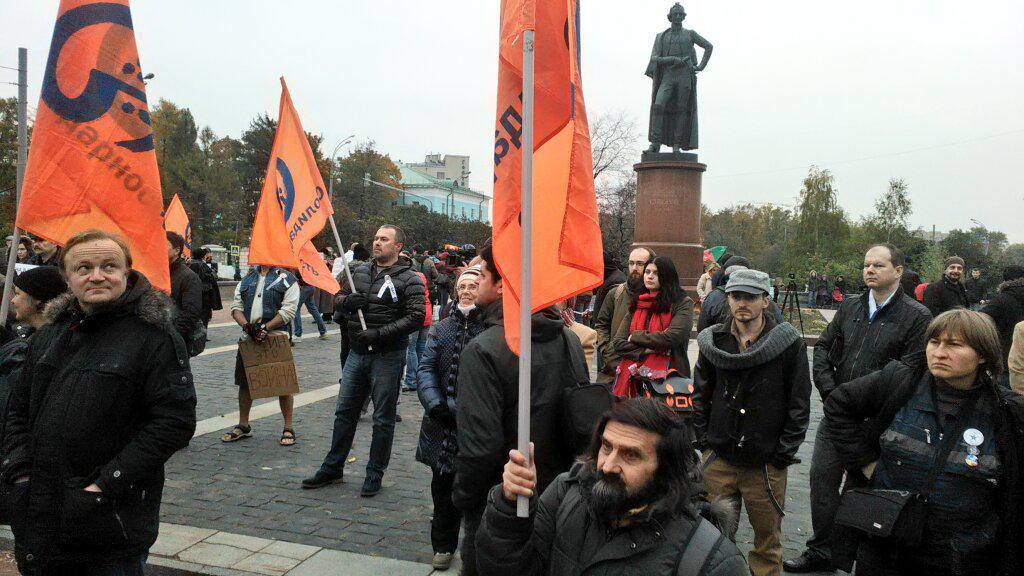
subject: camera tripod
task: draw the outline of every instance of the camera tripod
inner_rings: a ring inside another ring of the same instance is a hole
[[[781,309],[784,319],[792,324],[793,317],[795,312],[798,320],[800,333],[804,335],[804,327],[802,319],[802,312],[799,297],[798,286],[795,280],[791,280],[787,285]],[[787,307],[789,312],[788,318],[786,318]]]

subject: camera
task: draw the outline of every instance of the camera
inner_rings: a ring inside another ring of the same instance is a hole
[[[795,280],[796,276],[796,274],[794,273],[789,273],[788,276],[789,279],[794,280]]]

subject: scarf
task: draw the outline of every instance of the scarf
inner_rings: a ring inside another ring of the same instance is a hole
[[[635,397],[637,388],[630,378],[633,371],[644,367],[653,372],[665,372],[670,368],[671,350],[652,350],[639,360],[624,357],[616,371],[616,377],[613,392],[616,396],[625,397]],[[669,327],[672,315],[671,309],[661,312],[654,312],[653,308],[658,292],[651,292],[639,295],[636,309],[632,316],[629,327],[630,335],[636,331],[645,331],[649,333],[663,332]]]

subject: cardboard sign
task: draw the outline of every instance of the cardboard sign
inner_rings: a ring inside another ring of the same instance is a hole
[[[257,343],[245,338],[239,340],[239,348],[249,387],[251,397],[255,399],[297,394],[299,392],[297,374],[287,333],[271,333],[263,343]]]

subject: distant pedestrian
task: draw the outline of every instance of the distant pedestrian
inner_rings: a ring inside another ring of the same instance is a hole
[[[556,303],[554,307],[558,312],[566,325],[580,341],[583,349],[588,368],[595,365],[596,355],[596,348],[597,334],[595,330],[578,321],[574,312],[575,305],[577,298],[572,296],[572,298]]]
[[[500,469],[516,443],[519,359],[509,348],[505,338],[502,295],[503,282],[495,262],[493,252],[489,245],[481,253],[483,263],[476,305],[481,308],[485,330],[468,344],[461,354],[458,381],[458,452],[456,459],[453,501],[464,514],[463,539],[461,550],[463,575],[477,575],[475,539],[491,488],[500,481]],[[537,445],[536,457],[539,491],[548,486],[557,475],[568,470],[574,459],[572,451],[562,440],[565,427],[560,411],[562,390],[575,383],[572,374],[586,374],[585,360],[579,341],[571,335],[558,314],[550,308],[532,315],[531,417],[530,437]]]
[[[614,332],[613,343],[616,352],[622,358],[618,366],[613,393],[621,397],[634,397],[638,392],[632,377],[633,367],[644,367],[653,372],[664,373],[671,369],[686,377],[690,376],[690,364],[688,358],[688,344],[693,324],[694,303],[680,288],[678,274],[672,261],[665,256],[657,256],[645,266],[644,273],[644,289],[633,295],[629,316],[624,318]]]
[[[808,304],[808,308],[815,308],[820,280],[816,271],[811,269],[807,282]]]
[[[60,267],[60,261],[61,249],[56,243],[42,238],[35,238],[33,245],[34,256],[31,263],[35,265]]]
[[[196,356],[201,348],[205,346],[206,333],[202,318],[203,287],[198,275],[187,266],[183,258],[184,238],[176,232],[166,232],[167,245],[171,285],[172,317],[173,324],[185,343],[190,356]]]
[[[213,311],[222,309],[223,305],[218,282],[215,271],[211,267],[212,254],[208,248],[198,248],[193,253],[193,259],[189,266],[199,277],[202,287],[202,308],[201,317],[204,325],[208,327]]]
[[[603,253],[603,281],[600,287],[596,289],[590,308],[592,312],[590,324],[596,329],[596,317],[600,312],[604,302],[610,293],[618,286],[626,282],[627,278],[621,268],[619,258],[612,251],[605,250]]]
[[[712,283],[712,275],[721,267],[715,262],[708,262],[705,266],[705,271],[698,281],[696,289],[698,297],[701,302],[708,296],[713,288]]]
[[[34,253],[32,247],[32,240],[26,237],[19,238],[19,243],[16,255],[16,262],[19,263],[27,264],[31,263],[34,258]]]
[[[22,575],[107,574],[142,576],[149,549],[157,539],[165,463],[176,451],[187,446],[195,429],[196,394],[184,344],[171,324],[168,296],[153,288],[144,275],[132,269],[131,251],[121,238],[95,229],[71,236],[60,259],[71,292],[53,299],[47,311],[52,323],[40,328],[31,341],[21,373],[10,392],[2,474],[11,496],[16,558]]]
[[[407,391],[416,391],[418,384],[418,366],[424,353],[430,329],[433,323],[433,307],[431,303],[431,297],[427,283],[427,276],[421,272],[416,272],[424,282],[425,290],[425,311],[423,325],[419,330],[410,334],[406,357],[406,371],[403,388]]]
[[[448,570],[457,547],[462,515],[451,499],[455,473],[455,459],[458,447],[456,422],[459,368],[464,347],[485,329],[480,312],[475,305],[480,275],[479,269],[470,267],[461,275],[456,284],[458,299],[450,315],[432,327],[418,370],[418,396],[424,410],[416,456],[416,460],[429,466],[432,472],[431,491],[433,506],[431,525],[431,541],[434,554],[432,565],[437,570]]]
[[[964,269],[964,260],[957,256],[949,256],[944,263],[944,272],[939,280],[930,284],[924,291],[922,302],[932,313],[936,317],[943,312],[957,308],[968,308],[968,298],[962,280]]]
[[[861,486],[867,484],[879,503],[902,493],[912,497],[895,522],[901,528],[885,536],[874,532],[857,534],[856,576],[932,575],[937,576],[1009,576],[1019,574],[1024,561],[1024,473],[1021,468],[1024,446],[1024,399],[996,382],[1003,368],[998,337],[990,318],[977,312],[955,309],[938,316],[927,328],[927,370],[923,372],[894,361],[880,371],[840,386],[826,399],[824,423],[835,432],[836,447],[849,478]],[[919,538],[903,540],[917,529]],[[854,514],[866,508],[851,509]]]
[[[908,254],[905,258],[905,268],[900,280],[901,286],[905,294],[916,298],[919,302],[923,299],[918,296],[918,288],[922,283],[922,279],[917,271],[912,268],[912,259]]]
[[[979,310],[984,299],[985,288],[984,283],[981,277],[981,271],[977,268],[973,268],[970,273],[969,277],[964,281],[965,290],[967,295],[968,305],[971,310]]]
[[[328,340],[327,330],[323,320],[315,297],[316,287],[309,284],[302,278],[298,270],[291,270],[292,273],[299,285],[299,301],[297,305],[293,322],[294,337],[293,340],[296,344],[301,342],[303,333],[301,312],[304,305],[317,327],[320,340]]]
[[[799,461],[796,454],[805,437],[809,421],[811,384],[805,344],[799,332],[790,323],[780,323],[768,312],[770,281],[767,274],[753,270],[742,270],[731,274],[726,288],[732,319],[728,324],[718,324],[701,332],[698,337],[700,353],[694,377],[697,443],[704,451],[704,481],[709,497],[731,503],[737,515],[744,506],[754,531],[754,546],[748,556],[751,574],[758,576],[779,575],[782,565],[781,539],[789,466]]]

